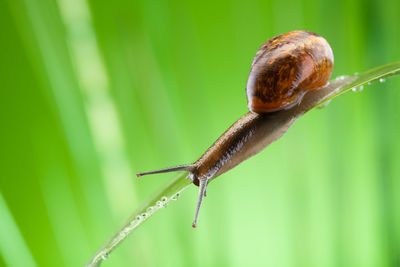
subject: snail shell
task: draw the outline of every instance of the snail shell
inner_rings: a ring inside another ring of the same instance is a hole
[[[327,41],[322,37],[314,33],[306,31],[294,31],[277,36],[266,41],[257,52],[252,64],[246,88],[249,109],[253,112],[260,113],[267,113],[290,108],[300,102],[306,92],[326,85],[331,75],[333,67],[333,53],[331,48]]]

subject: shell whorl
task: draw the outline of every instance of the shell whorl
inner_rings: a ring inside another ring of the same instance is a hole
[[[246,88],[249,109],[254,112],[259,113],[266,113],[289,108],[298,103],[302,98],[306,92],[323,86],[327,83],[331,75],[333,67],[333,53],[331,48],[327,41],[322,37],[314,33],[305,31],[294,31],[285,34],[279,35],[266,41],[259,49],[252,63],[251,69]]]

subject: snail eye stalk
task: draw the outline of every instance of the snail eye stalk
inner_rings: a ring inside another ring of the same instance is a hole
[[[199,191],[198,200],[197,204],[196,209],[194,220],[192,226],[194,228],[196,228],[197,224],[197,220],[198,218],[199,212],[203,199],[203,198],[206,194],[206,189],[208,181],[207,179],[199,179]]]
[[[137,178],[138,178],[145,175],[155,174],[171,172],[182,171],[189,171],[191,170],[193,166],[191,165],[181,165],[173,167],[163,169],[146,172],[138,173],[136,174]]]

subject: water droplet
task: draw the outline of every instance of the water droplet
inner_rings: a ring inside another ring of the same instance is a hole
[[[380,82],[382,83],[386,81],[385,80],[384,78],[380,78],[379,81]]]
[[[343,80],[348,76],[343,75],[338,77],[337,76],[336,80]]]
[[[317,107],[318,109],[322,109],[329,105],[331,101],[332,100],[329,100],[325,102]]]
[[[141,220],[133,220],[132,222],[131,220],[130,227],[131,229],[134,228],[141,223]]]
[[[153,211],[153,207],[148,207],[146,211],[149,213],[151,213]]]
[[[102,257],[101,255],[102,260],[104,260],[104,261],[108,259],[110,257],[109,253],[103,253]]]
[[[164,196],[164,197],[161,198],[162,203],[163,202],[167,202],[168,198]]]
[[[143,218],[139,215],[138,215],[134,218],[137,220],[141,220]]]
[[[162,201],[158,201],[157,200],[156,205],[160,208],[164,207],[164,203]]]
[[[355,92],[359,92],[363,91],[364,87],[362,84],[360,87],[356,87],[352,88],[352,91]]]
[[[144,218],[145,218],[149,215],[146,213],[144,213],[141,215],[143,219]]]
[[[171,199],[174,200],[178,200],[178,199],[180,195],[180,193],[175,194],[174,197],[173,195]]]

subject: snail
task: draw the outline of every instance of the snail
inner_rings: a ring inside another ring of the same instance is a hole
[[[200,188],[192,228],[196,227],[200,208],[209,182],[217,177],[233,168],[243,161],[258,153],[275,140],[265,133],[278,122],[288,127],[277,127],[275,135],[281,136],[296,118],[283,114],[296,107],[307,93],[314,92],[328,84],[333,68],[333,54],[330,46],[324,38],[314,33],[306,31],[293,31],[269,39],[259,48],[252,63],[246,86],[246,90],[249,112],[236,121],[197,161],[192,164],[184,165],[153,171],[137,173],[137,177],[150,174],[180,171],[188,171],[187,178]],[[281,116],[282,120],[275,118]]]

